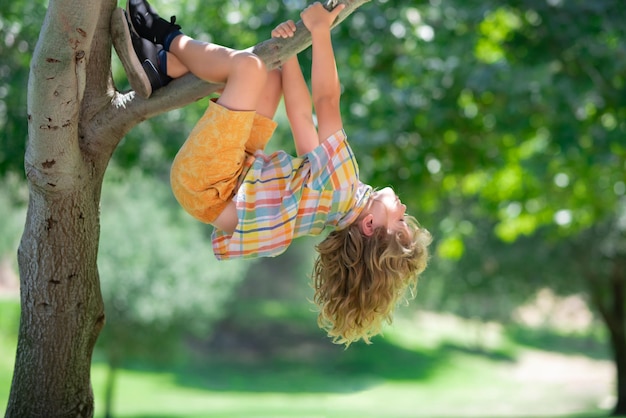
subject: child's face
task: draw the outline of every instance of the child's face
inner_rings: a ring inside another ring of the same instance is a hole
[[[372,200],[369,213],[373,216],[373,223],[374,227],[385,226],[389,232],[409,232],[408,226],[405,221],[405,217],[406,207],[390,187],[388,187],[374,192],[371,198]]]

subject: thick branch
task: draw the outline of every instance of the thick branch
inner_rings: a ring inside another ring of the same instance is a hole
[[[150,99],[143,99],[131,92],[124,95],[119,95],[114,104],[118,105],[110,111],[114,113],[108,116],[126,128],[126,132],[139,122],[155,115],[187,105],[219,90],[223,85],[210,83],[199,79],[193,75],[189,74],[174,81],[164,88],[159,90]],[[311,44],[311,36],[301,20],[296,23],[297,29],[294,37],[286,39],[278,38],[269,39],[249,48],[262,59],[270,69],[278,67],[290,57],[308,48]],[[358,8],[371,0],[337,0],[337,4],[346,4],[345,8],[340,14],[333,27],[338,25]]]

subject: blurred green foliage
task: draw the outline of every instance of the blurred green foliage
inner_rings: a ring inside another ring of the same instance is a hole
[[[24,0],[15,2],[3,1],[0,13],[0,55],[2,59],[0,63],[0,173],[4,174],[8,171],[23,171],[24,153],[28,133],[27,122],[26,96],[30,59],[32,55],[46,10],[47,2],[42,0]]]
[[[20,236],[23,231],[26,213],[27,189],[25,183],[14,173],[10,173],[0,180],[0,212],[2,219],[0,222],[0,258],[12,256],[12,261],[16,261],[15,251],[18,247]]]
[[[334,43],[343,89],[342,106],[345,127],[359,161],[363,179],[377,187],[393,185],[411,211],[436,236],[433,261],[420,283],[417,305],[486,320],[509,320],[512,307],[533,297],[537,289],[550,287],[559,293],[593,293],[596,308],[611,303],[614,292],[609,279],[616,260],[623,259],[625,246],[626,138],[626,9],[613,0],[578,2],[534,0],[483,1],[437,0],[410,2],[383,0],[368,2],[334,31]],[[95,353],[113,368],[140,361],[186,361],[179,344],[191,341],[200,357],[219,352],[238,356],[265,355],[239,380],[267,374],[267,358],[275,359],[279,383],[292,382],[307,358],[316,377],[361,371],[381,377],[427,374],[432,364],[378,340],[375,346],[346,353],[331,345],[315,326],[315,313],[305,300],[311,296],[308,279],[314,239],[298,242],[282,258],[238,263],[217,263],[210,249],[209,230],[184,214],[172,199],[165,181],[171,160],[206,106],[206,99],[139,124],[118,146],[103,188],[99,267],[108,320]],[[29,62],[48,3],[38,0],[17,0],[0,8],[0,192],[0,258],[14,255],[25,214],[26,191],[22,181],[23,157],[27,135],[26,94]],[[308,2],[300,0],[241,1],[153,0],[163,16],[176,15],[185,32],[201,39],[244,48],[268,38],[271,29],[283,19],[295,19]],[[214,358],[194,377],[200,381],[212,375],[211,389],[232,383],[228,359]],[[283,114],[278,115],[281,125],[270,147],[293,149]],[[129,88],[121,66],[113,59],[113,77],[119,89]],[[398,370],[375,361],[377,357],[403,358]],[[300,55],[304,73],[310,74],[310,51]],[[581,273],[593,271],[595,289]],[[315,384],[315,380],[297,381],[297,385]],[[347,383],[363,385],[362,376]],[[322,361],[310,356],[312,348]]]
[[[334,45],[343,88],[342,105],[345,127],[359,161],[363,180],[377,187],[393,185],[411,211],[435,236],[433,261],[422,279],[418,300],[422,305],[455,311],[474,318],[507,318],[511,307],[533,296],[538,288],[550,287],[561,293],[585,293],[600,312],[606,311],[616,290],[610,273],[622,267],[626,252],[625,198],[626,194],[626,8],[616,0],[572,1],[555,0],[419,1],[380,0],[367,3],[334,31]],[[200,280],[202,267],[193,264],[201,259],[207,267],[212,259],[209,248],[200,251],[205,258],[181,250],[207,244],[206,232],[192,232],[162,200],[167,185],[152,183],[132,170],[133,166],[156,178],[166,179],[171,160],[205,107],[206,99],[147,121],[128,134],[114,154],[116,171],[104,188],[104,197],[118,203],[111,206],[104,199],[101,268],[104,291],[136,324],[149,325],[180,318],[173,308],[154,309],[174,287],[173,265],[198,283],[212,283],[212,279]],[[40,1],[20,0],[0,9],[0,136],[0,173],[21,172],[26,131],[25,91],[29,60],[46,7]],[[176,15],[185,32],[200,39],[245,48],[267,38],[272,28],[285,18],[295,19],[308,2],[297,0],[241,1],[153,0],[162,16]],[[272,147],[292,149],[283,116]],[[262,261],[263,268],[273,273],[289,263],[286,257]],[[121,66],[114,60],[113,75],[119,89],[128,88]],[[160,204],[134,198],[145,192],[136,185],[144,185]],[[300,54],[304,73],[310,73],[310,50]],[[107,289],[105,283],[118,275],[119,284]],[[115,218],[106,219],[113,210],[120,210]],[[260,279],[252,289],[264,288]],[[104,261],[108,253],[116,262]]]
[[[624,10],[611,0],[589,3],[534,0],[463,2],[458,0],[409,3],[389,0],[365,4],[335,31],[334,41],[344,92],[342,105],[346,127],[360,162],[363,179],[377,186],[393,184],[413,212],[439,237],[439,255],[457,260],[465,252],[465,238],[475,230],[473,223],[484,217],[494,220],[494,231],[501,240],[512,241],[547,225],[555,234],[574,234],[611,214],[626,192],[624,138],[624,71],[626,67]],[[261,3],[241,1],[162,1],[153,2],[163,16],[176,15],[186,32],[198,38],[244,48],[267,38],[274,25],[287,18],[296,19],[307,1],[269,1]],[[0,98],[4,115],[0,122],[4,145],[1,149],[0,170],[21,169],[26,129],[24,108],[27,65],[45,9],[40,3],[19,1],[1,11],[4,59]],[[207,104],[203,101],[152,119],[133,130],[116,150],[116,162],[123,167],[139,166],[146,171],[165,174],[172,157]],[[119,88],[128,88],[121,66],[114,60],[113,74]],[[288,137],[277,134],[278,147],[290,148]],[[306,74],[309,70],[310,54],[306,51],[301,60]]]
[[[393,185],[410,209],[435,236],[433,267],[424,277],[436,277],[422,293],[428,301],[427,291],[442,298],[479,292],[481,299],[493,294],[525,299],[539,286],[561,287],[567,293],[583,289],[579,275],[568,271],[570,237],[582,237],[582,230],[596,224],[615,225],[626,190],[625,173],[626,97],[623,93],[626,62],[625,10],[611,0],[590,3],[534,0],[405,2],[388,0],[367,3],[334,31],[334,43],[342,83],[344,123],[359,162],[363,179],[375,186]],[[28,63],[45,9],[42,3],[21,0],[0,11],[3,60],[0,85],[1,171],[21,170],[25,136],[25,91]],[[201,39],[244,48],[267,38],[272,28],[283,19],[297,19],[306,1],[169,1],[152,1],[163,16],[176,15],[185,32]],[[206,99],[163,115],[138,125],[121,143],[114,156],[117,167],[137,167],[160,178],[166,178],[171,160],[206,105]],[[271,147],[292,149],[284,117],[279,115],[281,124]],[[119,89],[129,88],[121,67],[114,59],[113,75]],[[310,72],[310,51],[300,54],[304,72]],[[523,263],[528,258],[543,261],[539,263]]]
[[[149,328],[151,332],[179,328],[200,333],[206,333],[214,319],[219,317],[225,303],[230,299],[231,289],[237,285],[252,262],[237,261],[218,263],[212,253],[209,227],[195,221],[178,206],[170,192],[159,180],[143,174],[138,170],[122,171],[112,167],[106,177],[102,195],[101,236],[99,263],[103,294],[112,327],[107,327],[114,336],[117,324],[132,338],[141,336],[143,328]]]
[[[185,352],[181,348],[182,337],[188,335],[205,335],[210,333],[215,322],[224,316],[225,305],[232,301],[233,289],[242,281],[246,270],[252,263],[239,261],[218,263],[212,253],[209,229],[191,218],[177,204],[169,191],[162,182],[135,169],[123,171],[111,166],[106,176],[102,194],[101,241],[99,253],[99,268],[106,315],[106,324],[96,346],[96,355],[104,357],[110,369],[107,390],[107,408],[112,408],[115,383],[116,370],[134,361],[175,363],[185,358]]]

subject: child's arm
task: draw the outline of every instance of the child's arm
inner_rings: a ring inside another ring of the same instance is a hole
[[[320,143],[316,129],[313,122],[311,97],[300,67],[297,56],[295,56],[285,63],[282,73],[283,93],[286,113],[289,120],[298,156],[308,153],[317,147]]]
[[[345,7],[342,3],[329,12],[319,3],[314,3],[302,12],[301,16],[305,25],[312,35],[312,89],[313,101],[318,121],[318,134],[320,143],[331,135],[343,128],[339,105],[341,90],[335,60],[330,31],[330,27],[340,12]]]
[[[296,55],[288,60],[282,67],[282,84],[285,107],[294,139],[296,150],[299,156],[307,153],[316,148],[319,144],[318,136],[313,122],[311,97],[305,81]],[[285,38],[292,37],[296,29],[295,24],[291,21],[287,21],[277,26],[272,32],[272,36]]]

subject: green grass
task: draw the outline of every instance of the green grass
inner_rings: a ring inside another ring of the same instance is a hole
[[[302,385],[313,371],[301,370],[301,375],[287,373],[279,367],[254,376],[250,371],[232,369],[229,384],[234,388],[229,390],[216,383],[207,374],[205,385],[198,384],[197,376],[190,374],[125,370],[121,375],[115,416],[122,417],[358,417],[366,418],[393,417],[439,417],[574,416],[578,413],[587,417],[607,415],[597,405],[597,400],[592,397],[574,399],[564,391],[562,382],[537,384],[521,386],[507,376],[507,367],[486,357],[478,358],[472,354],[458,352],[447,357],[448,365],[442,367],[428,380],[386,379],[363,370],[357,386],[350,378],[342,379],[336,374],[328,379],[329,391],[322,391],[315,382],[309,392]],[[97,389],[104,378],[104,368],[97,365],[94,369],[94,382]],[[281,380],[286,390],[277,388],[277,380]],[[269,381],[270,389],[261,385],[264,380]],[[290,383],[299,386],[298,390],[289,389]],[[343,390],[336,390],[342,383],[346,383]],[[256,387],[252,390],[251,376]],[[98,417],[103,412],[97,408]]]
[[[611,363],[592,345],[589,357],[582,352],[558,352],[558,347],[571,345],[550,335],[548,347],[541,348],[541,337],[524,335],[520,342],[511,338],[511,332],[492,326],[481,329],[475,324],[457,319],[433,316],[426,321],[399,318],[383,339],[378,337],[372,346],[355,345],[347,350],[329,343],[321,334],[278,342],[266,352],[247,355],[242,351],[227,355],[209,354],[199,349],[188,365],[156,368],[136,365],[119,371],[115,394],[114,416],[140,418],[191,417],[250,418],[275,417],[375,418],[464,417],[606,417],[609,405],[599,406],[612,391]],[[16,302],[0,301],[0,412],[6,408],[16,341]],[[106,366],[96,360],[92,370],[97,417],[102,417]],[[281,332],[274,323],[275,334]]]
[[[17,343],[17,327],[19,323],[19,301],[12,299],[5,300],[0,298],[0,413],[5,410],[9,394]]]

